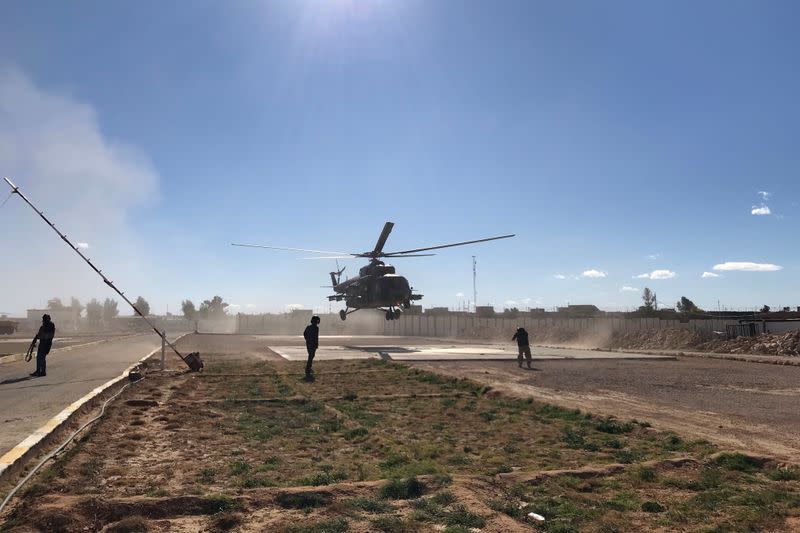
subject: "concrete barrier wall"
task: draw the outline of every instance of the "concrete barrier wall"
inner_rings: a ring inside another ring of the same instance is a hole
[[[576,333],[635,332],[649,330],[674,329],[688,329],[709,336],[716,332],[724,333],[728,324],[739,324],[737,320],[712,319],[704,320],[697,319],[684,322],[672,319],[648,318],[537,318],[531,317],[507,318],[483,318],[467,315],[428,316],[423,315],[407,315],[398,320],[384,322],[382,334],[396,336],[418,336],[452,338],[473,337],[481,337],[483,333],[493,332],[497,333],[506,332],[511,336],[517,327],[523,327],[532,333],[552,331],[562,331]]]

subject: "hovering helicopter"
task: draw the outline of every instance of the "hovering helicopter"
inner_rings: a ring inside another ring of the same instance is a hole
[[[394,266],[386,264],[381,258],[423,257],[436,255],[421,252],[515,237],[511,234],[461,242],[394,252],[384,252],[383,248],[394,226],[394,222],[386,222],[375,246],[372,251],[357,253],[336,252],[295,248],[289,248],[250,244],[231,244],[235,246],[250,247],[324,254],[328,254],[314,259],[339,259],[368,258],[371,262],[360,268],[358,276],[341,281],[342,274],[346,267],[330,273],[332,286],[335,294],[328,296],[329,301],[345,301],[346,309],[339,311],[341,320],[345,320],[348,315],[360,309],[378,309],[385,312],[386,321],[400,318],[403,309],[408,309],[413,301],[423,299],[423,294],[415,294],[407,279],[397,274]]]

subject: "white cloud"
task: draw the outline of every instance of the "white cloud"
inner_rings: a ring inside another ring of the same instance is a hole
[[[294,303],[292,304],[286,304],[284,309],[288,312],[296,310],[306,309],[305,308],[303,304]]]
[[[459,292],[455,294],[456,298],[464,298],[465,296],[466,295],[462,292]]]
[[[703,272],[701,276],[702,279],[717,278],[719,277],[719,275],[715,273],[706,271],[707,272]]]
[[[238,311],[242,306],[239,304],[230,304],[227,306],[227,310],[230,311]]]
[[[758,195],[760,195],[764,201],[768,200],[770,198],[771,194],[770,192],[764,191],[758,191]]]
[[[644,273],[636,276],[633,278],[638,279],[663,280],[675,278],[677,275],[676,273],[670,270],[666,269],[660,269],[652,271],[651,273]]]
[[[650,254],[646,256],[647,259],[652,260],[656,260],[661,258],[662,257],[662,253],[658,252],[659,253]]]
[[[159,177],[146,155],[133,146],[105,136],[95,109],[68,94],[40,87],[18,69],[0,67],[0,167],[3,176],[8,176],[69,237],[79,238],[83,244],[91,243],[93,258],[101,269],[124,288],[140,287],[142,291],[152,290],[155,266],[131,221],[134,208],[154,202],[157,192]],[[3,257],[4,272],[16,282],[3,289],[3,305],[16,312],[44,302],[55,295],[85,298],[111,296],[102,282],[53,235],[44,233],[47,229],[28,207],[12,198],[0,213],[0,227],[11,225],[15,231],[0,232],[0,249],[19,251]],[[155,297],[145,294],[154,306],[160,306]]]
[[[505,304],[507,307],[516,307],[518,306],[518,302],[514,300],[507,300],[506,299]]]
[[[654,270],[650,275],[650,280],[659,280],[670,279],[675,278],[677,274],[672,271],[663,269],[661,270]]]
[[[89,244],[84,242],[78,242],[77,244],[76,242],[76,247],[79,249],[85,250],[89,248]]]
[[[608,275],[606,273],[595,269],[591,269],[583,272],[581,276],[585,278],[596,279],[604,278]]]
[[[257,305],[252,303],[249,303],[244,306],[248,309],[253,309],[257,307]]]
[[[565,280],[566,278],[566,276],[562,274],[555,274],[553,277],[556,279],[561,280]]]
[[[640,290],[639,289],[634,287],[628,286],[624,286],[619,290],[622,292],[637,292]]]
[[[771,211],[769,207],[765,205],[761,205],[763,206],[753,206],[751,210],[751,214],[753,215],[760,216],[770,215]]]
[[[782,270],[783,266],[767,263],[741,262],[726,262],[724,263],[714,265],[713,270],[720,271],[737,271],[760,272],[770,272]]]

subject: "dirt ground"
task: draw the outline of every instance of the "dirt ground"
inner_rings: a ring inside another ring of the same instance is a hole
[[[421,363],[417,367],[476,380],[502,390],[597,413],[646,419],[655,426],[706,439],[734,448],[772,455],[800,463],[800,367],[783,366],[687,357],[681,357],[676,361],[540,361],[535,364],[536,371],[530,372],[518,369],[514,363],[491,362]]]
[[[168,374],[149,372],[146,379],[129,387],[96,426],[33,481],[4,517],[3,531],[276,531],[299,532],[445,531],[451,533],[525,531],[689,531],[796,530],[800,513],[800,469],[768,457],[730,453],[705,440],[655,428],[630,411],[617,418],[593,415],[540,401],[548,394],[557,394],[559,379],[570,381],[566,369],[595,375],[599,362],[593,361],[582,370],[573,362],[537,363],[538,371],[518,371],[513,363],[441,363],[439,373],[379,360],[319,361],[315,382],[304,381],[301,362],[287,362],[269,350],[263,338],[248,336],[192,335],[179,342],[183,351],[201,350],[207,369],[201,374],[186,373],[173,358]],[[584,377],[585,385],[570,392],[575,398],[591,397],[593,384]],[[474,380],[454,379],[442,375],[442,371],[474,375]],[[554,380],[552,389],[537,387],[546,379]],[[530,518],[529,512],[546,516],[543,523]]]

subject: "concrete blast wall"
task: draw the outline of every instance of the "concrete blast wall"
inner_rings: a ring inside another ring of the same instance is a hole
[[[683,322],[676,320],[663,320],[659,318],[540,318],[525,317],[513,318],[482,318],[464,315],[434,316],[416,315],[405,315],[400,320],[384,321],[382,334],[394,336],[422,336],[456,338],[510,338],[517,327],[523,327],[531,333],[561,331],[574,333],[606,335],[617,332],[634,332],[639,331],[684,328],[709,336],[716,332],[725,332],[727,324],[738,324],[737,320],[712,319]]]

